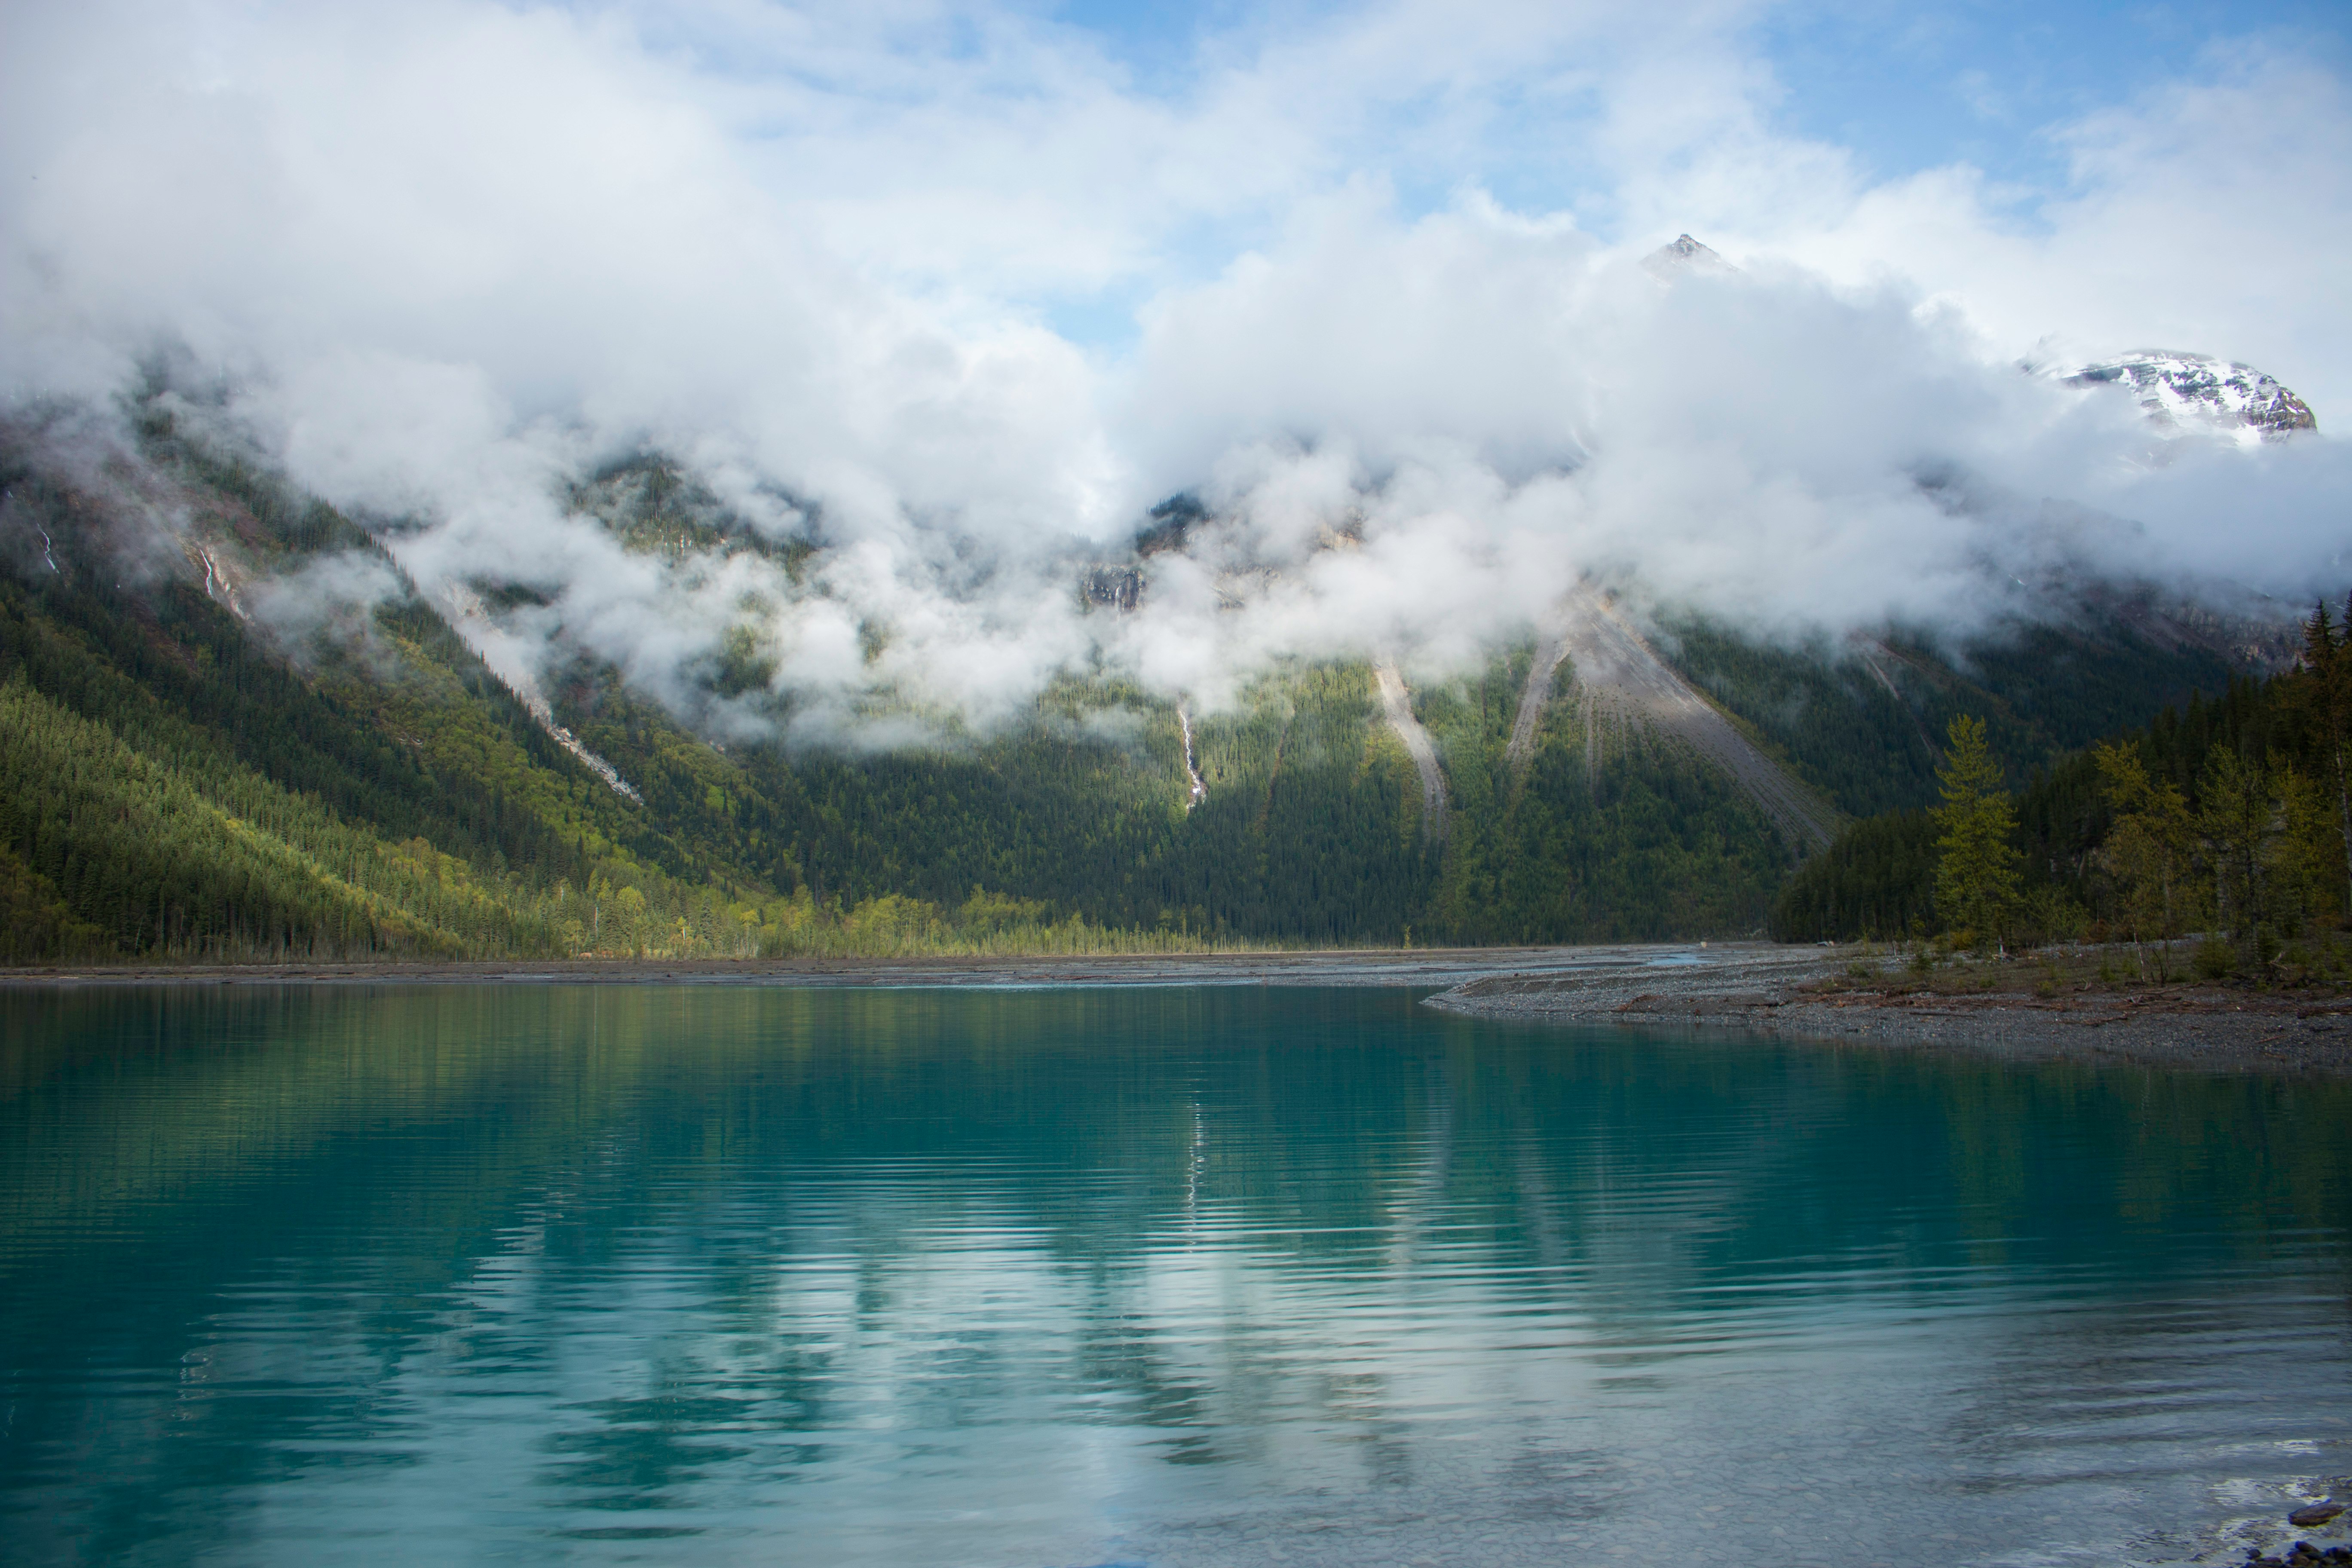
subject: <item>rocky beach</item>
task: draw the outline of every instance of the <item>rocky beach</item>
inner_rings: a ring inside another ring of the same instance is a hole
[[[2352,999],[2340,994],[2193,984],[2128,985],[2074,979],[2052,963],[2021,961],[1947,963],[1931,982],[1892,955],[1853,948],[1797,948],[1759,942],[1694,949],[1617,949],[1585,964],[1541,973],[1494,973],[1464,982],[1427,999],[1433,1008],[1486,1017],[1660,1028],[1702,1028],[1900,1047],[1952,1048],[2020,1058],[2064,1058],[2240,1071],[2352,1073]]]

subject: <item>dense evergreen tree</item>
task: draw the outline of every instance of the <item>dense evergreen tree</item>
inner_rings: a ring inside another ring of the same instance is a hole
[[[2310,928],[2342,921],[2352,892],[2343,804],[2334,771],[2340,743],[2330,685],[2343,670],[2326,657],[2343,645],[2323,612],[2311,618],[2305,664],[2271,680],[2231,679],[2216,700],[2195,692],[2146,725],[2040,769],[2019,797],[2010,842],[2021,858],[2020,931],[2032,937],[2102,931],[2135,943],[2160,976],[2170,973],[2171,942],[2186,933],[2220,930],[2250,959]],[[1890,936],[1958,928],[1947,899],[1928,897],[1935,873],[1902,847],[1919,843],[1923,819],[1897,815],[1859,821],[1794,876],[1775,906],[1771,929],[1785,940]],[[1924,907],[1933,919],[1911,924]]]
[[[1600,942],[1747,933],[1759,928],[1791,857],[1775,830],[1725,774],[1679,742],[1582,700],[1571,674],[1559,682],[1543,709],[1532,755],[1516,770],[1506,755],[1532,650],[1523,648],[1492,665],[1476,679],[1422,694],[1416,707],[1442,750],[1453,798],[1442,876],[1423,929],[1450,940],[1483,942]]]
[[[2125,742],[2095,747],[2094,755],[2112,818],[2097,861],[2110,890],[2112,919],[2138,952],[2144,974],[2147,943],[2159,943],[2158,978],[2168,977],[2169,942],[2201,920],[2200,885],[2194,874],[2195,825],[2185,794],[2170,781],[2150,779],[2138,749]]]
[[[1891,634],[1881,639],[1786,647],[1738,636],[1732,629],[1688,617],[1668,617],[1664,647],[1682,672],[1802,776],[1856,818],[1933,805],[1942,752],[1935,739],[1961,712],[1982,720],[1992,750],[2023,770],[2046,767],[2105,736],[2148,722],[2160,711],[2227,687],[2239,668],[2208,647],[2158,646],[2123,622],[2100,620],[2086,608],[2081,626],[2016,626],[1972,645],[1958,658],[1927,637]]]
[[[1960,714],[1950,721],[1945,764],[1937,772],[1942,804],[1931,813],[1937,827],[1936,905],[1940,921],[1948,928],[1993,944],[2003,940],[2020,895],[2019,852],[2011,841],[2016,823],[1999,763],[1991,755],[1981,720]]]
[[[1937,827],[1929,812],[1918,810],[1864,818],[1850,825],[1831,845],[1812,855],[1793,873],[1772,906],[1769,924],[1771,936],[1785,942],[1832,940],[1900,941],[1929,934],[1937,930],[1934,897]]]
[[[2339,628],[2333,621],[2323,600],[2305,622],[2303,654],[2304,680],[2294,692],[2313,733],[2324,773],[2333,789],[2337,824],[2347,858],[2347,914],[2352,914],[2352,774],[2347,774],[2347,729],[2352,726],[2352,601],[2347,601],[2346,624]]]

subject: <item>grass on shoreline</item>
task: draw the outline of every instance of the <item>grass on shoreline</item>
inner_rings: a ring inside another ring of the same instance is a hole
[[[1981,994],[2050,1000],[2071,995],[2135,996],[2177,994],[2185,988],[2231,991],[2283,1000],[2352,998],[2352,936],[2329,931],[2289,943],[2241,944],[2206,935],[2137,949],[2129,943],[2062,944],[2000,956],[1948,952],[1926,943],[1896,948],[1864,943],[1841,972],[1811,984],[1806,991],[1819,996],[1859,994],[1962,999]]]

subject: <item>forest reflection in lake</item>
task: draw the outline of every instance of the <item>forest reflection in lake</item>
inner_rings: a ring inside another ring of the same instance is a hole
[[[2164,1561],[2217,1552],[2300,1481],[2352,1471],[2352,1086],[1504,1026],[1431,1014],[1404,992],[1240,988],[873,992],[719,987],[363,986],[0,993],[0,1537],[22,1562],[626,1561],[1012,1564],[1665,1561],[1960,1563]]]

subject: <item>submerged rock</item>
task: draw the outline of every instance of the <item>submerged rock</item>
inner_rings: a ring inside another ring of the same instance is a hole
[[[2323,1548],[2306,1540],[2297,1540],[2283,1551],[2265,1552],[2262,1547],[2246,1547],[2246,1568],[2335,1568],[2338,1564],[2352,1564],[2352,1547],[2339,1545]],[[2328,1502],[2296,1510],[2289,1517],[2291,1522],[2299,1526],[2323,1525],[2346,1511],[2343,1505]]]

